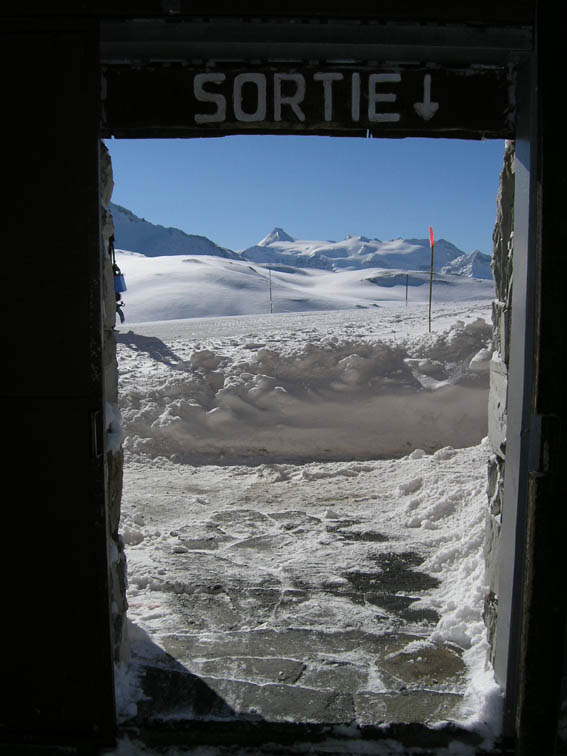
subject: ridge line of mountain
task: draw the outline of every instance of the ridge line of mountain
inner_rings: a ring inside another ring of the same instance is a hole
[[[430,252],[429,239],[395,239],[387,241],[360,236],[347,236],[343,241],[303,240],[295,239],[280,227],[276,227],[255,245],[239,252],[222,247],[204,236],[189,234],[179,229],[155,224],[137,216],[127,208],[111,202],[110,206],[115,226],[115,244],[117,248],[133,251],[151,257],[174,255],[207,255],[268,265],[287,265],[297,268],[314,268],[332,271],[353,269],[376,268],[411,270],[428,270],[430,266]],[[446,239],[438,239],[435,244],[434,271],[470,277],[491,279],[492,275],[489,256],[477,250],[470,254],[465,253]]]

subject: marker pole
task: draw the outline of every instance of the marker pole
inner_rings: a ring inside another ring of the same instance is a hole
[[[433,228],[430,226],[429,230],[431,253],[430,276],[429,299],[429,333],[432,329],[432,287],[433,281],[434,259],[434,239]]]

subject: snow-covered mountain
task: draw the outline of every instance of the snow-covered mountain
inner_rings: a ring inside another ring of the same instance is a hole
[[[443,268],[442,273],[469,277],[472,278],[492,279],[491,257],[475,249],[475,251],[469,255],[463,255],[457,258]]]
[[[276,227],[265,237],[259,242],[258,241],[258,246],[266,246],[273,243],[278,242],[295,242],[296,240],[288,234],[282,229],[278,227]]]
[[[179,255],[211,255],[226,258],[237,258],[240,257],[230,250],[219,246],[206,237],[197,235],[190,235],[179,229],[154,224],[137,216],[129,210],[121,206],[111,202],[110,207],[114,222],[115,230],[115,243],[116,247],[137,252],[149,257]]]
[[[237,253],[218,245],[206,237],[188,234],[180,229],[158,225],[141,218],[122,206],[110,203],[115,227],[115,244],[117,248],[142,254],[148,257],[179,255],[210,255],[222,258],[295,268],[314,268],[329,271],[381,268],[399,270],[430,271],[430,248],[428,239],[396,239],[388,241],[362,236],[348,236],[342,241],[296,239],[280,227],[276,227],[255,245]],[[434,271],[473,278],[492,279],[489,256],[477,251],[469,256],[447,240],[440,239],[435,242]]]
[[[126,306],[124,313],[128,323],[191,318],[308,311],[325,311],[382,307],[398,302],[427,302],[429,297],[430,248],[428,239],[397,239],[385,242],[361,236],[350,236],[340,242],[297,240],[281,228],[275,228],[256,245],[238,253],[219,246],[205,237],[189,235],[180,230],[156,225],[142,219],[118,205],[112,205],[116,234],[117,259],[128,287],[123,298]],[[489,257],[478,252],[468,256],[448,241],[441,239],[435,245],[434,301],[445,302],[492,299],[494,294]]]
[[[259,263],[292,265],[298,267],[319,268],[325,270],[357,270],[374,267],[419,271],[430,270],[430,247],[428,239],[397,239],[389,241],[382,241],[376,238],[370,239],[364,236],[347,236],[343,241],[297,240],[280,228],[276,228],[257,244],[240,252],[243,258]],[[473,277],[490,279],[492,275],[490,270],[489,257],[477,251],[474,260],[447,240],[440,239],[435,242],[434,270]],[[488,261],[486,265],[483,258]]]

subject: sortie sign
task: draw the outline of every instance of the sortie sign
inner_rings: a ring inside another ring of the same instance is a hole
[[[107,94],[105,104],[108,126],[119,134],[145,127],[195,133],[224,133],[325,131],[358,132],[371,129],[374,134],[397,132],[401,135],[468,130],[485,131],[490,135],[504,135],[511,130],[511,108],[508,101],[509,83],[504,69],[495,67],[467,68],[412,66],[384,69],[377,67],[295,67],[223,67],[214,65],[203,71],[189,68],[147,68],[141,69],[110,67],[105,71]]]
[[[314,120],[328,122],[348,120],[354,123],[365,122],[373,123],[398,122],[401,117],[399,95],[403,76],[398,72],[362,74],[358,71],[346,75],[338,71],[316,71],[309,76],[302,73],[272,73],[247,72],[237,74],[228,81],[225,73],[199,73],[193,77],[193,95],[199,103],[213,104],[204,112],[195,112],[194,119],[197,124],[225,122],[228,118],[247,123],[279,122],[293,120],[301,123]],[[428,120],[438,111],[439,104],[431,101],[431,74],[424,74],[423,100],[413,104],[418,117]]]

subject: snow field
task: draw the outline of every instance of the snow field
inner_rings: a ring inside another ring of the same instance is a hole
[[[117,262],[126,279],[127,289],[124,296],[126,321],[134,323],[164,320],[252,314],[260,315],[270,313],[270,277],[274,313],[341,310],[358,308],[371,310],[405,301],[406,270],[393,265],[370,267],[354,270],[324,270],[302,266],[292,255],[284,266],[274,262],[258,263],[239,259],[231,260],[209,255],[148,257],[132,252],[117,250]],[[471,278],[436,272],[433,290],[435,302],[459,302],[494,298],[493,280]],[[429,273],[415,269],[409,273],[409,303],[427,303],[429,295]]]
[[[197,674],[212,673],[205,651],[208,638],[240,638],[243,633],[309,631],[330,633],[338,627],[371,636],[408,628],[419,640],[394,650],[392,662],[424,663],[429,651],[443,644],[461,650],[466,670],[460,723],[489,737],[498,729],[500,694],[485,663],[486,638],[482,615],[485,588],[483,557],[486,465],[490,452],[485,440],[488,374],[491,352],[488,302],[438,306],[433,334],[428,333],[425,308],[418,307],[159,323],[122,327],[118,334],[122,428],[126,460],[122,531],[129,559],[129,619],[166,649],[172,637],[183,635],[195,651],[181,662]],[[403,576],[423,575],[422,590],[408,594],[412,611],[401,621],[398,613],[370,602],[352,603],[348,592],[358,575],[389,574],[386,556],[399,556]],[[391,686],[363,646],[329,659],[356,667],[358,689],[365,695]],[[275,598],[266,604],[249,598],[234,610],[234,589],[254,584]],[[118,699],[124,712],[135,704],[135,684],[122,675]],[[439,753],[469,753],[458,744]],[[315,658],[304,674],[320,674]]]

